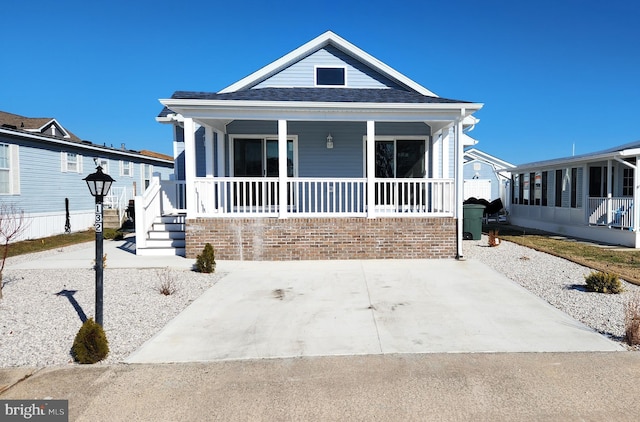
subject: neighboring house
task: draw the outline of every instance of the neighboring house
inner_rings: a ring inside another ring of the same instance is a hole
[[[329,31],[217,93],[176,91],[170,99],[159,100],[165,107],[156,120],[175,126],[176,175],[186,190],[186,202],[175,182],[162,183],[145,193],[145,203],[136,204],[136,216],[143,214],[145,227],[137,223],[137,254],[159,253],[151,235],[153,218],[159,214],[185,213],[186,242],[176,241],[172,244],[187,247],[177,251],[193,259],[209,241],[215,248],[217,258],[258,260],[380,258],[450,258],[462,256],[462,153],[466,137],[463,131],[478,122],[472,116],[483,104],[442,98]]]
[[[83,178],[94,172],[98,165],[115,180],[109,197],[105,198],[105,206],[118,210],[121,221],[129,201],[134,197],[134,190],[143,191],[155,172],[168,178],[173,172],[173,157],[146,151],[134,151],[103,146],[82,140],[65,128],[55,118],[30,118],[0,111],[0,202],[11,205],[24,212],[28,227],[21,239],[35,239],[63,233],[86,230],[94,225],[94,201]],[[69,218],[67,222],[67,202]]]
[[[594,153],[519,165],[512,170],[512,199],[510,219],[513,224],[586,239],[640,248],[639,220],[640,188],[638,168],[640,153],[640,141],[638,141]]]
[[[515,167],[514,165],[477,149],[472,147],[464,151],[464,199],[474,198],[486,200],[490,202],[500,198],[506,210],[510,203],[510,190],[511,172],[508,170]]]

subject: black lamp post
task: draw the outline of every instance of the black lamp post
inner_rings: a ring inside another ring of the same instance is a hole
[[[95,216],[96,248],[95,259],[96,285],[96,291],[95,320],[97,324],[103,326],[103,231],[103,199],[107,194],[114,180],[109,175],[102,172],[102,167],[98,166],[95,173],[91,174],[84,178],[93,197],[95,197]]]

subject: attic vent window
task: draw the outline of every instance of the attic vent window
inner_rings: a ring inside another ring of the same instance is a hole
[[[341,67],[316,67],[316,86],[345,86],[345,68]]]

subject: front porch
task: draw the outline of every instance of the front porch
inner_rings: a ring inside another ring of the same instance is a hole
[[[144,195],[136,199],[136,228],[138,253],[144,254],[146,249],[156,246],[159,241],[148,236],[160,215],[186,215],[182,229],[185,237],[165,236],[165,243],[180,247],[188,258],[195,258],[207,242],[213,244],[218,259],[247,260],[351,259],[418,258],[453,258],[457,256],[455,205],[455,184],[453,179],[374,179],[374,193],[369,197],[367,178],[286,178],[286,207],[281,207],[279,191],[282,181],[278,178],[251,178],[215,177],[195,178],[194,190],[196,208],[194,214],[186,211],[186,181],[159,180],[155,176]],[[368,205],[371,198],[373,206]]]

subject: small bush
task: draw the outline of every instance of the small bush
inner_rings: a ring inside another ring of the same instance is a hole
[[[629,345],[636,345],[640,344],[640,293],[636,293],[629,298],[624,307],[625,317],[625,329],[626,339]]]
[[[161,272],[160,270],[156,271],[159,280],[156,286],[156,290],[160,293],[166,296],[172,295],[177,292],[178,288],[175,275],[167,268]]]
[[[195,266],[197,271],[204,273],[211,273],[215,271],[215,265],[216,267],[214,249],[210,243],[206,243],[202,253],[199,255],[197,257]]]
[[[98,324],[90,317],[84,323],[77,334],[73,343],[72,352],[74,359],[81,364],[92,364],[101,361],[108,355],[109,351],[108,342],[102,326]]]
[[[114,239],[117,235],[117,230],[112,228],[103,228],[103,238],[108,240],[109,239]]]
[[[587,289],[594,292],[616,294],[623,291],[622,283],[619,279],[618,275],[612,273],[597,271],[599,272],[593,272],[587,276],[585,278]]]

